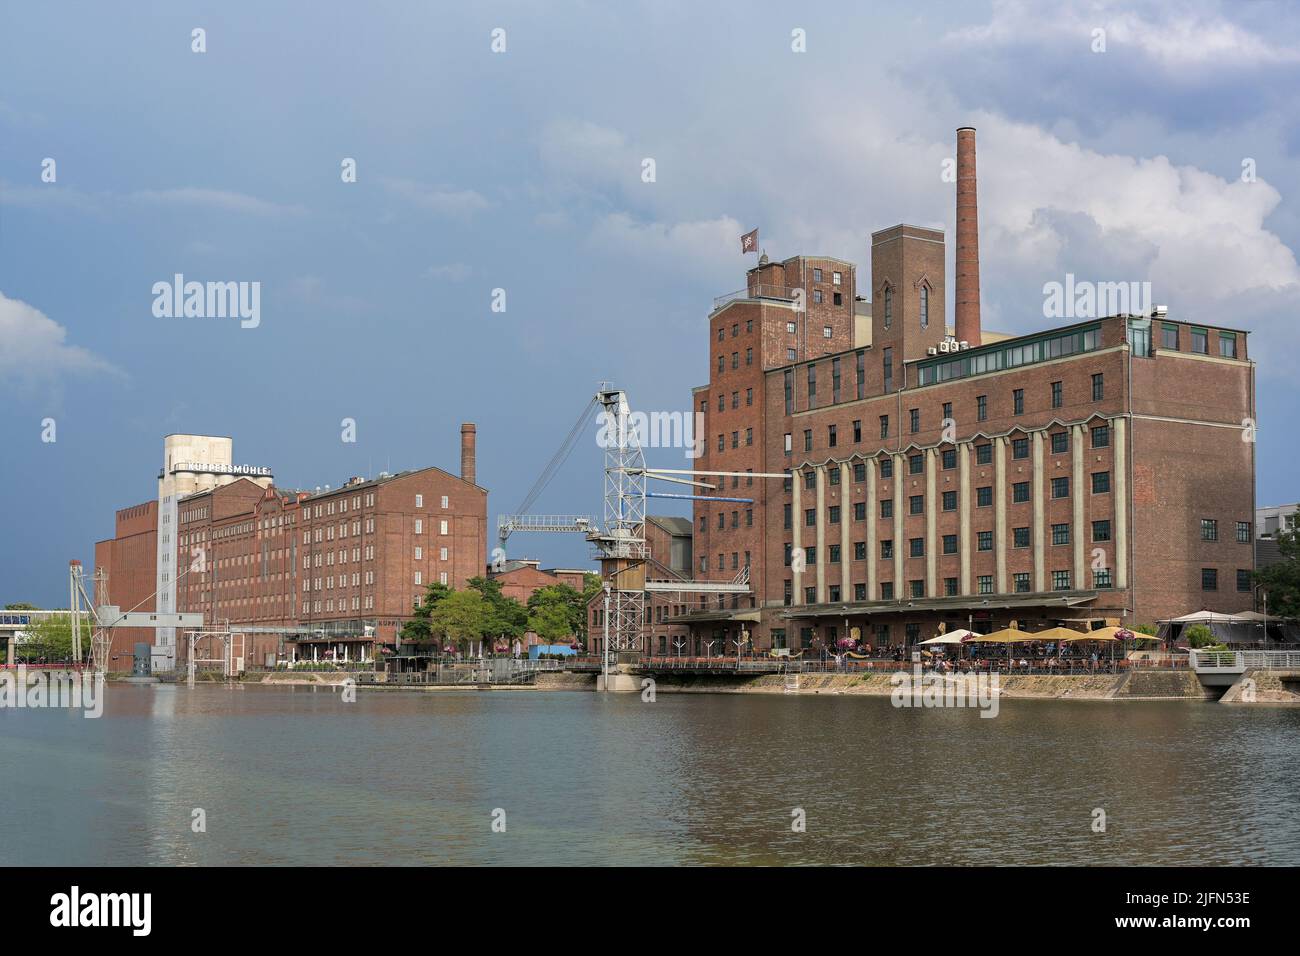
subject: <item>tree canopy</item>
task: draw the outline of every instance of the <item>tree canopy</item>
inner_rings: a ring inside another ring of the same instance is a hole
[[[1290,530],[1278,533],[1277,539],[1281,560],[1277,563],[1256,571],[1254,575],[1255,582],[1267,596],[1268,614],[1289,617],[1300,617],[1300,531]]]

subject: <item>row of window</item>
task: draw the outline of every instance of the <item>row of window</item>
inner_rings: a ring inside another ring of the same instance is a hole
[[[1207,541],[1219,541],[1218,523],[1217,519],[1201,518],[1200,523],[1201,539]],[[1235,538],[1238,543],[1250,543],[1252,539],[1252,522],[1246,521],[1236,521]]]
[[[990,346],[948,358],[925,360],[917,365],[918,385],[923,386],[1022,366],[1075,354],[1094,351],[1100,347],[1100,326],[1093,326],[1086,329],[1042,337],[1028,342],[1000,347]]]
[[[1091,448],[1105,448],[1110,446],[1110,424],[1100,424],[1089,428]],[[1050,454],[1068,453],[1070,449],[1070,431],[1060,431],[1049,434]],[[1011,439],[1013,458],[1018,460],[1030,458],[1030,440],[1028,435]],[[993,446],[990,442],[976,445],[977,465],[991,464]],[[948,471],[957,467],[957,453],[955,447],[941,450],[943,468]],[[909,457],[909,474],[924,474],[924,453],[915,453]],[[827,425],[827,447],[832,448],[839,447],[840,434],[838,424]],[[803,451],[810,452],[814,451],[814,429],[803,429]],[[856,444],[862,441],[862,421],[854,420],[851,424],[852,441]],[[889,438],[889,415],[881,415],[880,420],[881,439]],[[787,455],[792,454],[792,434],[786,433],[783,449]],[[722,448],[721,435],[718,449]]]
[[[1111,522],[1108,518],[1091,522],[1091,540],[1095,543],[1108,542],[1112,540]],[[1069,545],[1071,541],[1071,526],[1067,523],[1051,524],[1051,539],[1054,546]],[[1012,530],[1012,548],[1017,549],[1028,549],[1031,545],[1031,529],[1027,527],[1017,527]],[[992,552],[994,543],[994,532],[990,530],[976,532],[976,550],[980,552]],[[941,535],[941,546],[943,555],[957,555],[959,548],[959,536],[955,534]],[[917,537],[908,539],[908,557],[919,558],[925,556],[925,538]],[[895,556],[894,539],[884,539],[879,542],[879,556],[881,560],[892,560]],[[853,544],[853,561],[866,560],[866,541],[858,541]],[[818,557],[817,547],[803,547],[805,565],[816,565]],[[841,562],[841,546],[832,543],[828,548],[828,561],[833,564]],[[793,556],[793,545],[788,541],[784,547],[784,564],[788,567],[792,566]]]
[[[1092,589],[1103,590],[1113,588],[1113,578],[1110,569],[1091,570]],[[1067,591],[1073,588],[1072,575],[1069,570],[1051,571],[1052,590]],[[1028,593],[1032,591],[1031,575],[1027,572],[1012,573],[1012,589],[1014,593]],[[912,579],[907,582],[906,598],[922,599],[927,597],[925,579]],[[978,575],[976,579],[976,593],[980,595],[994,595],[994,575]],[[960,595],[959,579],[955,577],[944,577],[942,583],[942,597],[956,597]],[[895,583],[890,581],[880,583],[878,600],[886,601],[896,600]],[[827,601],[832,604],[844,600],[842,587],[836,584],[827,586]],[[868,600],[866,583],[854,583],[852,601],[864,602]],[[804,604],[817,604],[817,590],[815,586],[804,587]],[[784,583],[784,604],[790,606],[793,598],[793,582],[787,579]]]

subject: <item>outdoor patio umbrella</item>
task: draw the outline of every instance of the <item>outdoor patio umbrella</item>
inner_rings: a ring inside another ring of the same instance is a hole
[[[1013,627],[1009,627],[984,635],[977,634],[963,640],[963,643],[999,643],[1004,644],[1030,642],[1041,640],[1040,636]]]
[[[938,635],[924,641],[919,642],[920,645],[931,645],[938,644],[942,645],[959,644],[966,640],[968,636],[975,637],[974,633],[964,629],[959,629],[952,632]]]

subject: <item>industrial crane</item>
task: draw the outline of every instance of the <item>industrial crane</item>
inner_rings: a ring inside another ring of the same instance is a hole
[[[648,468],[625,391],[603,385],[584,408],[570,432],[516,513],[498,517],[499,547],[493,553],[493,566],[504,564],[506,542],[514,531],[581,532],[593,546],[593,556],[601,562],[601,573],[609,595],[607,649],[625,657],[638,653],[647,592],[672,592],[705,594],[750,593],[748,567],[741,569],[733,581],[697,581],[680,577],[653,559],[645,537],[646,498],[754,503],[753,499],[646,491],[649,479],[714,490],[717,486],[697,479],[705,477],[787,478],[785,474],[764,474]],[[603,527],[588,515],[528,515],[528,510],[572,453],[594,407],[600,407],[604,453],[604,494]],[[646,572],[657,570],[665,576],[650,578]]]

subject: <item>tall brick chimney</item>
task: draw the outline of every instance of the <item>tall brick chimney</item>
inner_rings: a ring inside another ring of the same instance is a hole
[[[954,332],[958,341],[967,341],[973,347],[981,344],[980,286],[975,127],[957,128],[955,287]]]
[[[476,425],[472,423],[462,423],[461,428],[461,460],[460,475],[462,479],[472,484],[476,483]]]

